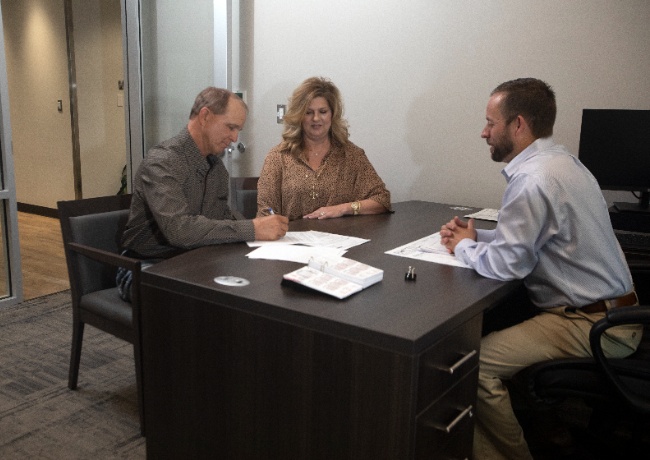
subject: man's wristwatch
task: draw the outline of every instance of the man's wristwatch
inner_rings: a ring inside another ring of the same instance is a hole
[[[353,211],[353,215],[357,215],[360,213],[361,207],[361,202],[357,201],[351,203],[351,207]]]

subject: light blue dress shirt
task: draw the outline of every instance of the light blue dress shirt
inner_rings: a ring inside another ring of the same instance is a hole
[[[483,276],[500,280],[523,279],[533,303],[539,307],[569,306],[580,307],[602,299],[618,297],[632,290],[632,279],[623,253],[613,232],[607,206],[597,181],[581,162],[562,146],[554,143],[551,137],[537,140],[513,159],[502,171],[507,183],[495,230],[477,230],[477,242],[467,238],[459,242],[455,249],[456,257],[468,264]]]

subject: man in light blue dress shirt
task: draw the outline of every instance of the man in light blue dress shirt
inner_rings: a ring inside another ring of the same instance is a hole
[[[592,324],[603,317],[607,309],[638,303],[624,255],[614,235],[606,203],[596,180],[580,161],[551,139],[556,113],[555,94],[548,84],[537,79],[525,78],[502,83],[492,92],[486,108],[487,123],[481,135],[489,144],[492,160],[507,163],[502,171],[507,183],[495,231],[475,229],[473,220],[463,221],[457,217],[441,227],[441,242],[453,253],[483,276],[501,280],[523,279],[530,298],[540,312],[531,319],[484,337],[481,344],[476,426],[474,440],[474,456],[478,459],[532,459],[522,430],[514,414],[508,392],[503,382],[533,363],[557,358],[591,356],[589,333]],[[641,338],[641,326],[613,328],[605,337],[604,350],[608,356],[623,357],[633,353]]]

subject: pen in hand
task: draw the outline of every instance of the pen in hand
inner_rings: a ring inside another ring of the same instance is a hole
[[[266,211],[270,214],[268,215],[273,215],[275,214],[274,210],[270,207],[266,209],[268,210]]]

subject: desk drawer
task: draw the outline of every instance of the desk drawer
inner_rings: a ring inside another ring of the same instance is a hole
[[[418,386],[417,413],[423,410],[459,381],[478,364],[482,323],[482,315],[478,315],[453,331],[435,344],[420,357],[419,365]]]
[[[447,458],[471,458],[478,375],[478,367],[476,366],[446,394],[417,418],[416,433],[416,459]]]

